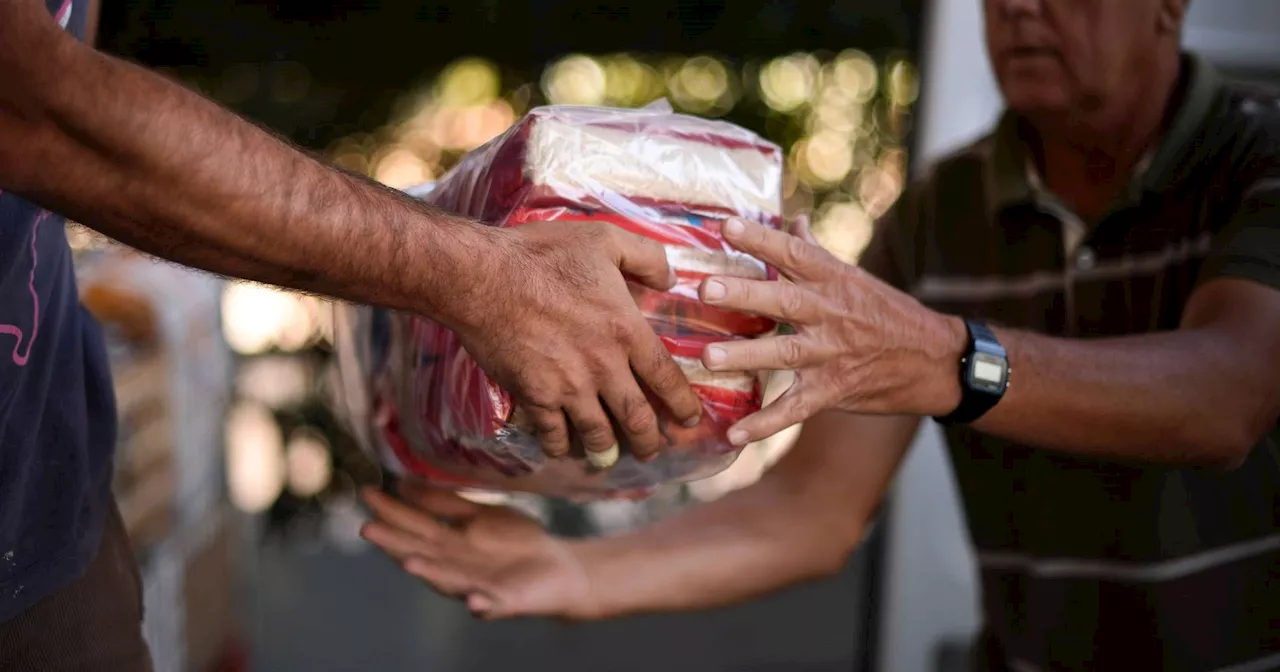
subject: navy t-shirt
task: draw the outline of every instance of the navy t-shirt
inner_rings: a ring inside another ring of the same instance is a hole
[[[0,622],[6,621],[80,576],[93,558],[100,540],[103,516],[110,502],[111,460],[116,438],[115,407],[104,343],[97,324],[80,305],[63,219],[4,191],[0,183]],[[88,0],[48,0],[50,13],[70,32],[82,40]],[[45,167],[56,174],[58,166]]]

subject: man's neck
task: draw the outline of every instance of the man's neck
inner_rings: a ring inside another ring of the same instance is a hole
[[[1086,221],[1094,221],[1103,215],[1129,183],[1138,165],[1160,138],[1179,85],[1181,58],[1174,56],[1152,62],[1151,72],[1133,79],[1150,85],[1132,89],[1125,98],[1086,113],[1055,120],[1031,120],[1039,136],[1040,167],[1047,187]]]

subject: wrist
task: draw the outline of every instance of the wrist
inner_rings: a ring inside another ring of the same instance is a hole
[[[919,415],[937,417],[945,416],[953,411],[960,405],[963,394],[960,381],[961,361],[968,347],[968,333],[963,318],[933,312],[933,324],[923,332],[929,340],[926,357],[922,367],[918,399],[922,408]]]
[[[408,257],[406,268],[416,269],[418,278],[412,290],[416,303],[414,312],[427,317],[458,333],[466,333],[489,328],[484,319],[495,314],[494,303],[502,297],[491,296],[489,279],[501,280],[510,267],[501,260],[508,258],[502,230],[441,213],[440,218],[431,218],[420,225],[425,229],[418,237],[424,249]]]
[[[599,573],[602,567],[612,560],[605,539],[562,539],[560,543],[580,586],[579,590],[569,591],[564,610],[563,617],[576,621],[590,621],[608,619],[619,613],[618,609],[602,601],[602,596],[596,588],[600,584]]]

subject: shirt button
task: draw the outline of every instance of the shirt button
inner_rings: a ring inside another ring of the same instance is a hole
[[[1075,260],[1076,266],[1079,270],[1088,270],[1094,267],[1096,263],[1096,254],[1091,248],[1083,247],[1077,251]]]

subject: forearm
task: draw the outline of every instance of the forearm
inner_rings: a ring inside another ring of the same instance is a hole
[[[863,521],[846,512],[837,525],[821,520],[787,518],[772,508],[778,502],[768,483],[759,483],[677,517],[629,535],[573,542],[591,581],[596,598],[595,618],[611,618],[641,613],[690,611],[736,603],[806,580],[836,572],[862,535]]]
[[[441,213],[366,180],[329,168],[214,104],[153,73],[93,51],[51,30],[4,32],[3,39],[28,41],[25,51],[6,47],[5,77],[0,86],[0,185],[149,253],[204,270],[362,302],[425,313],[449,323],[453,316],[437,297],[456,295],[455,283],[486,231],[464,220]],[[13,53],[33,53],[40,57],[12,57]]]
[[[918,420],[904,417],[856,416],[835,412],[816,416],[805,426],[794,448],[756,484],[631,534],[575,542],[575,547],[592,582],[599,619],[638,613],[695,610],[735,603],[797,583],[837,573],[858,544],[917,428]]]
[[[1258,437],[1255,420],[1242,418],[1241,394],[1250,388],[1248,376],[1233,375],[1241,371],[1240,353],[1233,341],[1206,327],[1107,339],[1063,339],[1010,330],[995,330],[1009,353],[1012,370],[1010,386],[1000,403],[974,425],[976,429],[1030,445],[1099,458],[1163,463],[1215,465],[1235,463]]]

